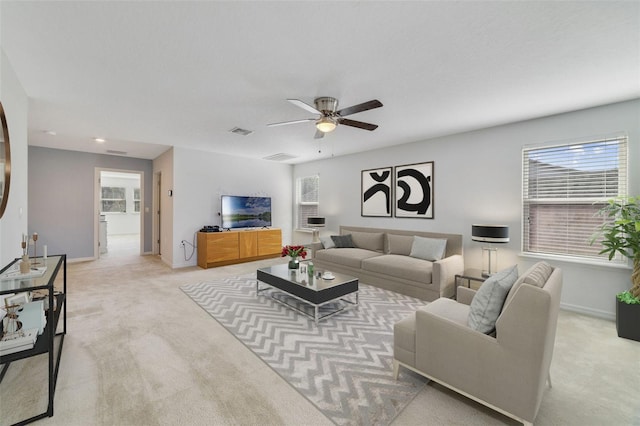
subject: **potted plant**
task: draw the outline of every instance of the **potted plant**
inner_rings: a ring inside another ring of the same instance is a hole
[[[287,245],[282,248],[281,257],[289,256],[290,260],[288,264],[288,269],[298,269],[299,265],[298,257],[302,257],[302,259],[305,259],[307,254],[305,247],[301,245]]]
[[[633,260],[633,269],[631,277],[632,288],[616,295],[616,326],[619,337],[640,341],[640,196],[636,197],[620,198],[610,200],[598,213],[609,220],[600,227],[599,232],[592,238],[591,243],[599,241],[603,247],[599,254],[607,254],[610,260],[618,253]]]

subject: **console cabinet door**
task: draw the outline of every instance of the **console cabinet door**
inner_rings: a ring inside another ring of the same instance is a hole
[[[271,229],[269,230],[263,230],[258,232],[258,255],[261,256],[276,254],[280,254],[282,249],[281,236],[281,229]]]
[[[254,257],[258,255],[258,232],[254,231],[245,231],[243,232],[239,232],[239,246],[240,252],[239,256],[241,259],[250,257]]]
[[[239,237],[238,233],[226,233],[222,232],[220,233],[209,233],[207,236],[207,262],[218,262],[239,259]]]

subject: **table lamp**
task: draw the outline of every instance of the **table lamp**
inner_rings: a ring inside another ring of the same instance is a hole
[[[307,225],[308,225],[312,228],[313,234],[313,241],[311,242],[315,243],[320,242],[319,235],[319,229],[317,228],[324,227],[325,225],[325,218],[323,217],[308,217],[307,220]]]
[[[490,244],[501,243],[505,243],[509,242],[509,227],[505,225],[486,225],[472,224],[472,240]],[[482,273],[482,277],[489,277],[497,272],[497,248],[491,247],[482,247],[483,266]]]

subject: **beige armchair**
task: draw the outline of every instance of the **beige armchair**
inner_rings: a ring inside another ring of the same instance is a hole
[[[562,270],[539,262],[519,277],[507,295],[503,308],[495,323],[495,337],[471,329],[466,323],[474,290],[463,287],[458,288],[458,301],[441,297],[395,325],[394,330],[394,377],[398,376],[400,366],[410,369],[455,391],[525,424],[533,423],[541,403],[546,380],[551,387],[549,371],[552,358],[562,284]],[[540,264],[551,271],[549,276],[540,278]]]

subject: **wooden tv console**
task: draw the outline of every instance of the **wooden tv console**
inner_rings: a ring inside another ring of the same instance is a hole
[[[234,230],[219,232],[197,232],[198,267],[207,268],[281,256],[282,238],[280,229],[250,229],[248,230]]]

